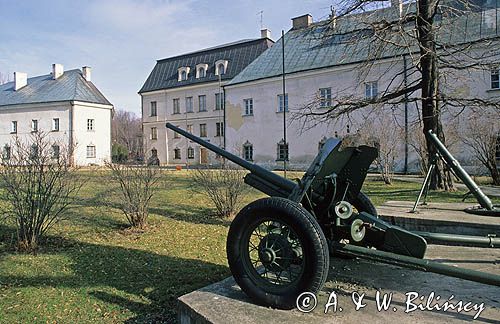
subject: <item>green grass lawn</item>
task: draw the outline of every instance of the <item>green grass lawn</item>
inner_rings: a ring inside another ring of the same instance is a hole
[[[44,322],[57,323],[171,322],[175,322],[177,297],[196,289],[220,280],[230,275],[225,256],[225,242],[229,221],[213,219],[208,198],[189,190],[190,182],[186,171],[166,171],[162,179],[161,188],[153,199],[148,229],[143,232],[129,231],[125,219],[116,207],[119,197],[118,187],[110,181],[109,174],[103,171],[85,172],[89,179],[80,193],[80,198],[64,219],[52,229],[37,255],[16,254],[12,248],[15,236],[14,225],[4,222],[0,223],[0,323],[23,323]],[[420,185],[413,183],[397,182],[390,186],[375,180],[369,180],[363,189],[377,205],[387,200],[415,200]],[[463,192],[445,193],[431,193],[429,201],[460,201]],[[264,195],[249,188],[244,201],[249,202]]]

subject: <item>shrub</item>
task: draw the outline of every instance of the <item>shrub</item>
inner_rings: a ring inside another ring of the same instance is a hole
[[[58,143],[50,141],[44,132],[33,133],[26,141],[16,137],[11,146],[7,145],[4,149],[0,171],[0,177],[4,191],[4,198],[9,205],[6,216],[15,221],[17,229],[17,250],[28,252],[36,252],[41,239],[48,229],[60,220],[83,184],[82,180],[76,173],[76,168],[71,165],[71,151]]]
[[[243,178],[247,171],[236,169],[231,169],[227,164],[223,164],[220,168],[212,170],[204,169],[195,169],[192,174],[191,178],[195,186],[192,187],[194,191],[207,195],[214,205],[216,212],[216,216],[223,218],[233,217],[238,210],[241,204],[243,194],[245,190],[245,185],[243,181]]]
[[[161,177],[161,171],[158,167],[150,166],[137,166],[108,163],[107,166],[111,171],[113,180],[118,182],[121,190],[121,199],[119,204],[120,208],[130,225],[135,228],[144,229],[146,224],[149,213],[148,209],[150,201],[158,187],[159,181]]]

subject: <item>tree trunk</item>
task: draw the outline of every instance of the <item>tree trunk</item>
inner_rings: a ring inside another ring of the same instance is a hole
[[[438,88],[439,75],[434,34],[434,15],[437,4],[437,0],[419,0],[417,3],[417,18],[416,22],[417,38],[420,48],[421,85],[423,130],[425,136],[429,163],[437,153],[437,149],[426,135],[429,130],[432,130],[444,144],[445,140],[442,128],[438,98],[439,86]],[[443,189],[450,190],[454,188],[451,176],[446,174],[442,163],[439,159],[430,183],[430,190]]]

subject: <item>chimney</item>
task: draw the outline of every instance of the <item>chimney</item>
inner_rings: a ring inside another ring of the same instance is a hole
[[[14,90],[16,91],[27,85],[27,73],[19,72],[14,72]]]
[[[59,77],[63,75],[64,72],[63,65],[59,64],[52,64],[52,76],[54,80],[59,78]]]
[[[292,28],[295,29],[299,29],[309,27],[312,23],[312,17],[310,14],[306,14],[298,17],[292,18]]]
[[[391,0],[391,7],[392,7],[397,10],[398,10],[400,18],[401,16],[402,18],[403,8],[403,1],[401,0]]]
[[[261,38],[264,38],[271,39],[271,32],[270,30],[266,28],[267,29],[262,29],[261,32]]]
[[[90,82],[91,80],[91,67],[87,66],[83,66],[85,67],[82,67],[82,71],[83,77],[84,77],[86,81]]]

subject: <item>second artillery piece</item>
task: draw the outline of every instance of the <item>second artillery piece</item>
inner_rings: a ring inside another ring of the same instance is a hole
[[[241,210],[230,225],[226,247],[228,261],[232,274],[242,290],[258,304],[279,308],[289,309],[295,307],[297,297],[303,292],[318,292],[324,284],[328,275],[330,254],[359,257],[420,270],[438,273],[492,285],[500,286],[500,276],[441,264],[423,259],[428,245],[424,237],[388,223],[378,218],[376,209],[370,200],[361,190],[369,168],[378,153],[376,148],[364,145],[344,148],[340,139],[328,139],[302,178],[296,182],[287,179],[230,153],[167,122],[167,127],[242,167],[250,171],[244,178],[245,183],[270,196],[250,203]],[[431,239],[452,242],[463,242],[464,237],[456,235],[434,235]],[[489,238],[489,245],[499,245],[500,239]],[[482,242],[484,238],[468,237],[468,242]]]

